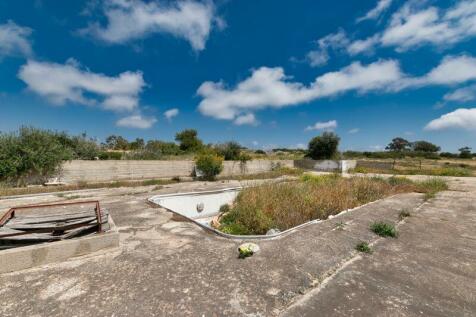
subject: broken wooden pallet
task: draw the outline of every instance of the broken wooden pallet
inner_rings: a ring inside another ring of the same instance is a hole
[[[51,214],[13,214],[0,228],[0,249],[4,249],[14,247],[39,243],[69,239],[86,235],[93,234],[99,230],[106,231],[110,228],[108,221],[109,215],[108,211],[103,208],[98,215],[95,210],[86,211],[82,210],[75,212],[70,212]],[[97,222],[100,215],[100,223]]]

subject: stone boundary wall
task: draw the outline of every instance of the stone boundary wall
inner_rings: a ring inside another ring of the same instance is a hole
[[[383,161],[360,160],[359,160],[357,162],[357,167],[361,167],[375,169],[392,169],[393,167],[393,163],[388,161],[387,162]]]
[[[131,160],[110,160],[98,161],[72,160],[74,161],[63,163],[61,174],[57,177],[57,181],[64,183],[91,182],[105,182],[123,180],[130,180],[153,179],[180,177],[190,177],[194,169],[194,162],[192,161]],[[234,161],[225,161],[223,171],[219,176],[228,176],[260,173],[270,171],[277,166],[288,167],[294,167],[294,161],[290,160],[253,160],[245,163]]]

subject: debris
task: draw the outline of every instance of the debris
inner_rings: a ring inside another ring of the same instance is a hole
[[[259,251],[260,249],[258,245],[254,243],[245,243],[241,245],[240,245],[238,249],[239,253],[239,258],[245,258],[251,256],[255,253]]]
[[[266,235],[273,235],[277,234],[281,232],[280,230],[276,228],[271,228],[273,229],[269,229],[266,233]]]
[[[85,202],[74,202],[54,204],[24,206],[12,208],[0,218],[0,249],[4,249],[38,243],[69,239],[97,232],[101,232],[109,230],[108,213],[105,209],[100,210],[99,201],[87,201]],[[63,209],[71,205],[82,207],[74,211]],[[85,206],[95,204],[95,208],[85,208]],[[44,211],[37,211],[42,208]],[[48,208],[46,212],[43,209]],[[56,210],[60,207],[60,211]]]

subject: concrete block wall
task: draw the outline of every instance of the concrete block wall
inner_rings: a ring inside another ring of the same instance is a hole
[[[331,172],[347,172],[348,170],[356,167],[357,161],[353,160],[320,160],[304,159],[302,160],[296,160],[294,163],[296,167],[308,170],[320,171]]]
[[[91,161],[75,160],[63,164],[61,173],[58,178],[58,181],[66,183],[89,182],[105,182],[123,180],[134,180],[179,177],[187,177],[191,176],[194,169],[194,161],[188,161],[131,160],[117,160]],[[224,169],[220,176],[228,176],[246,174],[254,174],[269,171],[274,167],[278,165],[285,167],[294,167],[293,160],[281,160],[277,161],[265,160],[252,160],[243,165],[241,162],[229,161],[224,161]]]

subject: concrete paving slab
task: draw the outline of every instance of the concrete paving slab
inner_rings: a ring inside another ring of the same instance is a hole
[[[208,190],[240,185],[240,182],[207,183],[175,184],[159,190],[149,187],[130,191],[123,189],[117,191],[99,190],[90,194],[111,212],[119,231],[120,247],[117,251],[22,271],[0,275],[0,316],[275,316],[281,314],[291,316],[308,315],[317,316],[340,311],[357,315],[364,299],[353,300],[352,292],[358,293],[361,284],[344,284],[354,281],[378,280],[388,276],[387,288],[376,288],[374,294],[370,285],[365,288],[369,297],[367,315],[385,315],[412,316],[416,310],[406,308],[420,302],[439,301],[433,310],[422,311],[454,315],[460,315],[472,310],[475,296],[472,286],[475,278],[473,268],[468,268],[467,263],[475,263],[476,259],[469,247],[474,245],[474,205],[476,198],[475,192],[446,192],[416,210],[424,202],[421,194],[403,194],[383,200],[276,240],[257,242],[262,250],[252,257],[242,260],[237,258],[238,242],[227,240],[205,232],[193,224],[175,220],[170,213],[147,204],[146,199],[152,195],[185,191]],[[398,215],[403,208],[415,215],[398,226],[401,234],[397,240],[380,239],[368,230],[369,224],[377,220],[399,223]],[[421,292],[409,290],[412,299],[407,307],[398,302],[405,301],[405,283],[397,284],[401,281],[421,281]],[[359,240],[374,243],[375,253],[362,258],[354,249]],[[335,300],[319,301],[321,296],[335,290]],[[458,292],[440,287],[444,283],[459,286]],[[401,305],[393,310],[383,310],[383,305],[390,299],[389,305]],[[438,272],[452,274],[446,277],[433,280]],[[55,195],[40,198],[46,200],[59,200]],[[445,310],[442,306],[451,300],[455,302]],[[435,288],[426,296],[423,289]],[[339,281],[350,274],[352,280]],[[297,310],[300,302],[307,310]],[[0,200],[0,209],[5,203]]]

